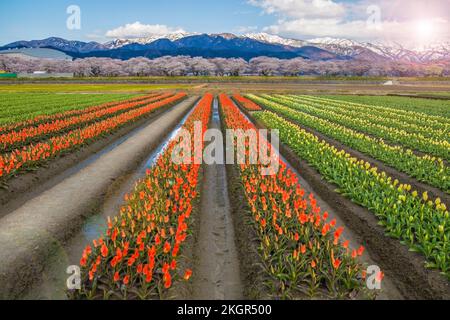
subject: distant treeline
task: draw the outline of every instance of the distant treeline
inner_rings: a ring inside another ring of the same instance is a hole
[[[285,60],[267,57],[260,57],[252,59],[248,62],[239,58],[219,58],[207,59],[199,57],[178,56],[174,57],[169,56],[154,59],[142,58],[135,58],[125,61],[108,58],[88,58],[71,61],[17,57],[17,56],[0,55],[0,70],[18,73],[32,73],[36,71],[44,71],[49,74],[73,72],[76,77],[83,77],[160,76],[172,77],[179,76],[233,76],[250,75],[273,76],[290,76],[309,75],[334,77],[339,76],[349,77],[353,76],[380,77],[386,76],[393,77],[443,77],[450,76],[450,61],[443,61],[428,63],[418,63],[382,61],[352,60],[339,60],[315,61],[299,58]]]

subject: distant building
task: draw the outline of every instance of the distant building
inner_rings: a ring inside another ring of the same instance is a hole
[[[395,80],[390,80],[382,84],[385,86],[388,86],[399,85],[399,82]]]

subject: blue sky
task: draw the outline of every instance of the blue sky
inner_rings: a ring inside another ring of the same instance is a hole
[[[140,22],[144,24],[160,24],[169,26],[174,28],[179,27],[189,32],[205,32],[209,33],[222,32],[237,32],[240,26],[263,26],[269,24],[275,20],[272,16],[260,14],[260,9],[248,4],[243,0],[229,0],[225,1],[207,0],[188,1],[184,0],[131,0],[127,1],[115,0],[37,0],[0,0],[0,11],[3,17],[0,21],[0,44],[21,39],[27,40],[44,38],[50,36],[58,36],[70,39],[87,40],[95,35],[104,35],[107,31],[129,23]],[[66,20],[68,16],[65,9],[72,4],[78,5],[81,10],[81,30],[70,31],[66,27]]]
[[[1,17],[0,22],[0,44],[21,40],[41,39],[51,36],[59,36],[67,39],[104,42],[121,35],[146,36],[156,33],[174,32],[181,30],[189,32],[212,33],[230,32],[239,34],[249,32],[266,32],[283,36],[304,39],[329,36],[362,40],[417,40],[418,36],[428,39],[432,36],[449,39],[450,2],[446,0],[260,0],[164,0],[39,0],[0,0]],[[69,5],[78,5],[81,10],[81,30],[68,30],[66,23],[68,16],[66,10]]]

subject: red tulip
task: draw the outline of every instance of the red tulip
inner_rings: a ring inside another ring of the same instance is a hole
[[[101,248],[101,254],[103,257],[107,257],[109,251],[106,245],[105,246],[104,242]]]
[[[183,277],[184,279],[184,280],[188,281],[192,275],[192,270],[190,269],[186,269],[186,270]]]

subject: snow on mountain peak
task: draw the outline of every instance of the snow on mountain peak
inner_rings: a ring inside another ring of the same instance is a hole
[[[273,35],[265,33],[250,33],[242,36],[244,38],[248,38],[262,42],[273,44],[277,44],[295,47],[301,47],[305,45],[305,42],[300,40],[284,38],[277,35]]]
[[[154,35],[143,38],[120,39],[116,39],[106,43],[104,45],[110,49],[115,49],[131,44],[143,44],[141,45],[149,44],[155,41],[162,39],[167,39],[171,41],[175,41],[189,36],[195,35],[197,33],[171,33],[167,34],[159,35]]]
[[[308,43],[313,44],[320,44],[331,45],[350,46],[361,46],[361,43],[352,40],[340,38],[322,37],[324,38],[317,38],[308,40]]]

